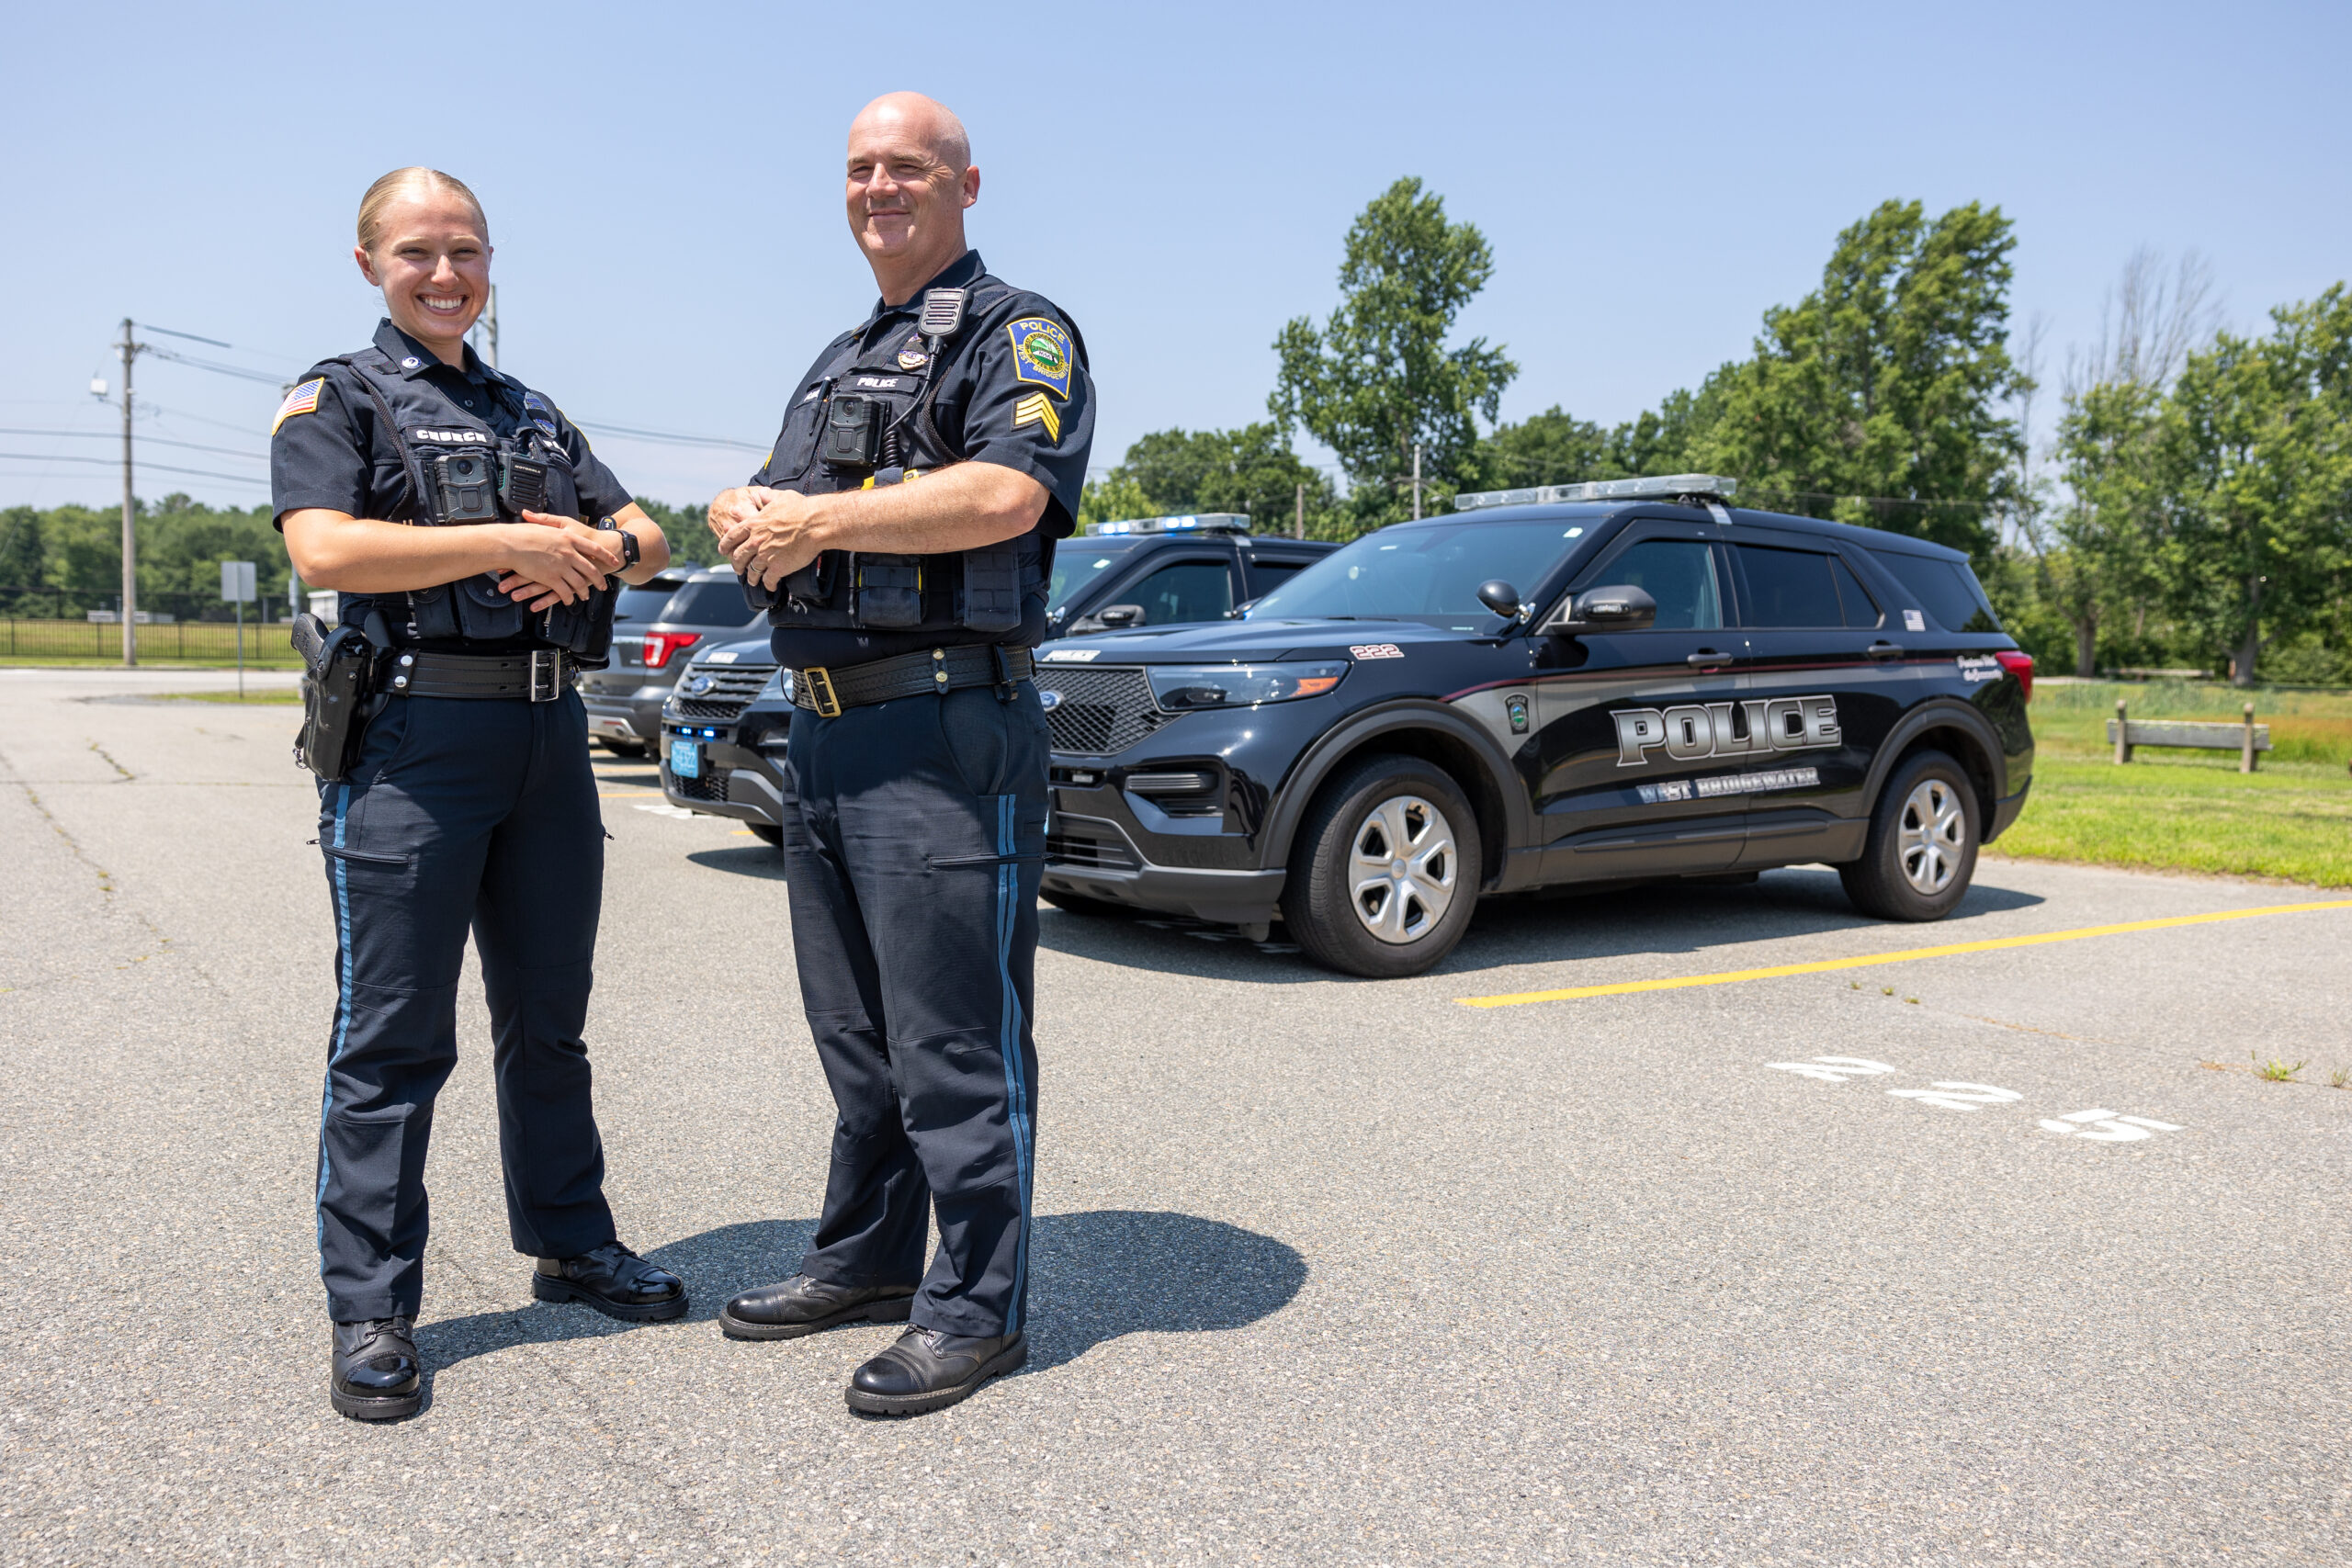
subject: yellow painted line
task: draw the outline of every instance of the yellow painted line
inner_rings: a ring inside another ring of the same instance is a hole
[[[2236,909],[1927,947],[1844,958],[1702,975],[1555,989],[1455,998],[1461,1006],[1493,1008],[1702,987],[1845,970],[1926,959],[2027,947],[2155,930],[2190,926],[2265,916],[2352,908],[2352,898]]]

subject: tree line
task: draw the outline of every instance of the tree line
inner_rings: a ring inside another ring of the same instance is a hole
[[[2352,303],[2342,288],[2273,312],[2269,333],[2240,338],[2188,310],[2152,297],[2148,257],[2127,267],[2124,309],[2108,344],[2078,357],[2067,377],[2055,444],[2028,447],[2036,366],[2013,357],[2009,310],[2014,228],[1998,208],[1972,202],[1931,218],[1919,202],[1886,201],[1838,235],[1816,290],[1765,314],[1749,353],[1632,419],[1607,428],[1555,406],[1517,423],[1498,422],[1499,399],[1520,372],[1503,344],[1451,342],[1455,319],[1492,276],[1493,251],[1475,225],[1447,219],[1442,198],[1408,177],[1372,200],[1345,236],[1339,305],[1322,323],[1299,317],[1280,329],[1267,420],[1233,429],[1147,434],[1086,495],[1085,519],[1204,511],[1247,511],[1261,528],[1343,540],[1410,515],[1416,447],[1424,512],[1450,511],[1453,493],[1699,470],[1736,477],[1744,503],[1909,534],[1968,551],[2018,640],[2048,667],[2188,666],[2287,681],[2352,681],[2352,616],[2343,593],[2352,558]],[[1302,429],[1334,453],[1343,484],[1297,457],[1290,442]]]

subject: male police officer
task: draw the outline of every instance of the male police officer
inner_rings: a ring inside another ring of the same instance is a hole
[[[853,1375],[847,1403],[870,1414],[913,1414],[948,1406],[1023,1361],[1036,1091],[1031,1004],[1049,743],[1028,652],[1043,637],[1053,542],[1071,532],[1091,444],[1092,400],[1081,339],[1053,304],[991,276],[964,239],[963,216],[980,188],[962,125],[943,106],[915,94],[890,94],[867,106],[850,129],[847,214],[882,294],[867,321],[832,342],[795,388],[777,443],[754,481],[713,502],[709,523],[755,599],[769,601],[774,649],[797,682],[782,824],[793,934],[806,1014],[839,1109],[823,1214],[796,1277],[728,1303],[721,1325],[732,1337],[792,1338],[841,1322],[910,1322],[906,1335]],[[936,1208],[941,1247],[922,1274],[927,1213]]]

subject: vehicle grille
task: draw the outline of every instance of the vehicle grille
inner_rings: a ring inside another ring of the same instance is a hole
[[[690,778],[670,775],[670,783],[678,795],[687,799],[724,803],[728,797],[727,786],[730,770],[707,767],[701,776]]]
[[[1138,863],[1134,853],[1125,843],[1073,832],[1050,833],[1046,838],[1046,851],[1047,862],[1105,870],[1132,870],[1137,867]]]
[[[1040,664],[1034,676],[1040,690],[1059,693],[1060,700],[1046,714],[1054,750],[1098,755],[1114,755],[1141,741],[1168,720],[1154,703],[1148,680],[1141,669],[1080,669]]]
[[[707,720],[732,720],[749,705],[776,669],[773,662],[700,668],[690,672],[709,675],[714,682],[709,691],[694,696],[674,695],[673,702],[678,716]]]

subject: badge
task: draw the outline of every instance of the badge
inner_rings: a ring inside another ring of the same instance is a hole
[[[1530,723],[1529,713],[1529,700],[1526,695],[1515,694],[1506,698],[1505,706],[1510,726],[1513,734],[1524,734],[1528,732]]]
[[[1014,429],[1032,423],[1043,423],[1050,441],[1057,442],[1060,426],[1059,416],[1044,392],[1034,392],[1023,397],[1014,406],[1012,423]]]
[[[274,419],[271,430],[273,436],[288,417],[315,412],[323,385],[323,378],[316,378],[299,385],[292,389],[283,401]]]
[[[910,371],[918,369],[927,363],[928,355],[918,350],[906,350],[898,355],[897,361],[902,369]]]
[[[1015,354],[1014,373],[1018,380],[1046,387],[1063,399],[1069,398],[1073,359],[1070,339],[1060,324],[1043,317],[1026,317],[1007,325]]]

